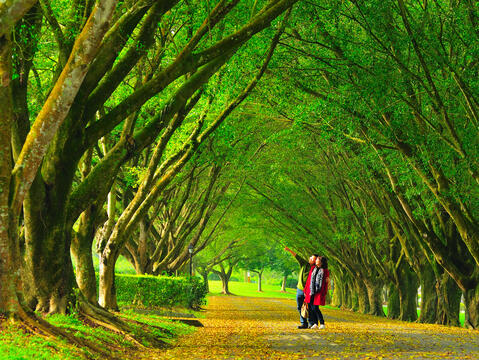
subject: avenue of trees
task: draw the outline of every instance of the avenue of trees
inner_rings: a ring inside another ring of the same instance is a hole
[[[132,328],[108,310],[117,310],[114,266],[120,254],[133,264],[139,274],[173,274],[187,264],[191,247],[194,255],[204,252],[198,270],[205,278],[213,269],[226,278],[235,265],[262,273],[265,266],[260,260],[275,240],[305,256],[316,251],[328,256],[335,287],[333,304],[382,316],[382,289],[388,288],[388,317],[416,321],[417,290],[422,287],[420,322],[458,325],[461,295],[465,300],[467,326],[479,328],[479,9],[474,1],[434,1],[230,0],[49,1],[13,0],[0,5],[0,313],[36,331],[75,339],[45,322],[37,313],[66,313],[74,303],[90,321],[128,333]],[[99,256],[98,284],[93,264],[92,251]],[[270,253],[270,260],[289,255]]]
[[[200,1],[35,1],[17,0],[0,4],[1,153],[0,180],[0,313],[20,321],[34,331],[67,337],[72,341],[80,341],[50,325],[33,313],[65,313],[76,301],[82,315],[94,322],[127,333],[130,326],[106,310],[117,310],[114,281],[115,263],[121,253],[134,259],[140,272],[173,271],[185,262],[188,244],[199,249],[209,240],[201,235],[218,202],[229,187],[228,180],[222,180],[222,168],[228,166],[214,156],[211,135],[255,87],[265,71],[286,25],[287,14],[296,0],[254,1],[224,0],[208,2]],[[93,244],[100,258],[98,294],[92,258]]]
[[[296,13],[279,44],[268,78],[267,86],[260,87],[243,112],[243,124],[256,134],[249,152],[256,156],[244,155],[245,187],[225,224],[237,238],[247,231],[260,232],[264,242],[279,241],[306,256],[317,251],[329,257],[335,282],[333,304],[384,317],[382,305],[385,291],[388,299],[388,317],[406,320],[459,326],[460,300],[465,299],[466,326],[478,329],[479,323],[479,269],[478,265],[479,195],[478,168],[479,150],[477,86],[478,16],[476,5],[471,2],[420,2],[411,4],[400,1],[345,2],[341,3],[322,1],[297,4]],[[419,287],[421,291],[420,316],[416,312]]]
[[[388,316],[413,321],[417,319],[416,303],[418,287],[422,289],[420,322],[459,325],[459,301],[464,295],[467,327],[479,328],[479,201],[478,162],[479,156],[477,58],[478,45],[477,8],[474,2],[406,2],[399,1],[340,2],[310,2],[297,4],[303,16],[291,24],[277,51],[281,59],[268,86],[262,88],[257,103],[269,104],[268,117],[277,127],[263,138],[267,142],[246,183],[250,196],[247,202],[264,216],[256,221],[268,223],[270,233],[305,255],[314,251],[330,257],[335,285],[334,304],[382,316],[382,288],[388,288],[389,299]]]

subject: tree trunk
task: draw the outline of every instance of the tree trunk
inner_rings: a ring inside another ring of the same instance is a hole
[[[262,292],[262,272],[258,272],[258,292]]]
[[[400,315],[400,308],[399,293],[396,284],[392,283],[390,283],[388,289],[388,308],[387,317],[391,319],[398,319]]]
[[[76,279],[79,288],[87,300],[93,304],[97,304],[97,284],[92,255],[92,246],[96,228],[95,223],[95,219],[98,215],[96,209],[92,206],[80,216],[80,223],[78,231],[73,237],[71,247],[71,253],[75,262],[76,267],[75,271]]]
[[[341,284],[343,284],[342,289],[342,307],[343,309],[352,310],[353,306],[352,297],[351,286],[349,282],[347,282],[347,278],[342,278],[346,280]]]
[[[0,314],[4,314],[8,317],[13,317],[18,313],[20,306],[17,295],[17,281],[20,274],[18,273],[19,265],[16,260],[15,251],[16,246],[12,232],[18,230],[11,227],[13,222],[10,216],[9,205],[9,190],[10,186],[12,165],[11,158],[11,134],[13,118],[13,110],[11,90],[12,64],[11,65],[12,57],[10,34],[5,35],[0,34],[0,107],[2,110],[0,113],[0,155],[0,197]]]
[[[479,329],[479,285],[476,285],[476,287],[468,290],[464,293],[465,304],[467,315],[467,321],[464,326],[475,329]]]
[[[103,308],[115,311],[118,311],[118,306],[116,297],[115,278],[115,266],[118,255],[108,247],[100,254],[99,271],[99,303]]]
[[[202,272],[200,272],[201,275],[206,288],[206,292],[209,293],[210,291],[208,277],[209,273],[206,271]]]
[[[334,281],[333,292],[331,305],[340,308],[342,308],[343,304],[344,294],[344,284],[341,282],[339,282],[339,278],[335,276]]]
[[[404,263],[400,268],[400,282],[398,287],[398,291],[400,308],[399,320],[408,321],[412,322],[417,320],[417,298],[418,282],[416,274],[410,269],[408,264]]]
[[[283,275],[281,288],[281,292],[285,293],[286,291],[286,285],[287,279],[287,275]]]
[[[359,299],[358,295],[356,291],[356,287],[352,285],[351,285],[348,290],[349,290],[349,293],[351,301],[350,308],[351,310],[356,312],[359,311]]]
[[[365,285],[364,285],[363,281],[362,281],[358,279],[356,280],[355,281],[355,288],[358,301],[358,306],[357,311],[361,312],[363,314],[368,314],[370,310],[370,306],[368,296]]]
[[[80,290],[88,301],[94,304],[97,304],[97,284],[91,250],[92,241],[81,237],[82,236],[76,236],[72,242],[72,253],[76,266],[75,273],[78,286]]]
[[[418,273],[420,283],[421,291],[421,295],[420,314],[418,322],[423,323],[436,323],[437,320],[438,310],[437,306],[438,302],[438,295],[436,291],[436,277],[433,270],[432,266],[428,264],[422,267],[420,273]]]
[[[24,208],[25,224],[25,265],[26,281],[25,286],[28,291],[26,292],[28,305],[40,312],[49,313],[67,313],[68,297],[72,294],[73,270],[70,254],[70,245],[71,233],[66,231],[65,216],[65,208],[58,202],[53,202],[54,206],[48,206],[48,202],[43,202],[41,198],[36,200],[37,189],[44,186],[37,183],[32,186],[31,190],[25,200]]]
[[[21,180],[13,196],[12,205],[15,211],[23,203],[30,203],[24,206],[26,234],[26,265],[30,272],[32,283],[31,303],[36,305],[36,310],[52,313],[58,312],[62,313],[66,312],[68,297],[72,292],[72,282],[73,272],[70,255],[70,230],[66,226],[67,203],[77,163],[69,160],[69,156],[76,157],[80,154],[75,153],[62,157],[60,169],[51,169],[52,163],[42,165],[42,172],[36,172],[41,164],[41,160],[48,149],[53,149],[51,143],[64,119],[68,114],[89,67],[85,65],[94,59],[104,35],[108,29],[109,22],[116,6],[116,0],[106,0],[97,3],[91,15],[74,44],[72,53],[30,130],[17,160],[16,177]],[[35,190],[39,190],[45,197],[46,202],[38,202]],[[45,169],[45,184],[39,180],[42,176]],[[37,219],[36,223],[30,224],[28,220]],[[36,188],[31,187],[36,178],[37,183]],[[35,203],[39,204],[40,209],[36,208]],[[61,157],[58,152],[54,156]]]
[[[229,279],[230,277],[225,273],[219,273],[220,278],[222,282],[222,294],[229,295],[231,294],[229,290]]]
[[[441,277],[437,281],[435,288],[437,293],[438,304],[437,309],[437,316],[436,323],[444,325],[455,326],[460,326],[459,316],[460,304],[462,293],[457,284],[445,270]]]
[[[383,285],[379,282],[365,281],[365,284],[367,292],[369,304],[369,314],[379,316],[384,316],[384,312],[382,306],[382,293]]]
[[[148,260],[148,248],[147,244],[148,238],[147,225],[144,219],[139,224],[138,248],[139,262],[139,270],[144,272],[145,273]]]

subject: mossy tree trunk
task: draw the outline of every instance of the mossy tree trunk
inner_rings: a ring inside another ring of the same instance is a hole
[[[422,267],[422,271],[418,273],[419,281],[421,289],[421,293],[420,314],[418,322],[423,323],[436,323],[437,319],[438,303],[438,295],[436,289],[436,276],[432,267],[430,264],[426,264],[426,265]]]
[[[115,311],[119,310],[116,297],[115,276],[115,268],[116,260],[118,259],[119,253],[115,248],[110,247],[102,252],[102,256],[100,256],[99,267],[99,303],[103,308]],[[108,256],[103,256],[107,250]]]
[[[350,309],[353,311],[359,311],[359,297],[356,288],[356,286],[350,286],[349,289],[349,295],[351,299],[351,304]]]
[[[397,288],[399,297],[400,309],[399,320],[408,321],[417,321],[417,301],[418,281],[417,276],[409,267],[409,265],[403,262],[399,270],[400,274],[398,286]]]
[[[25,285],[29,288],[27,300],[30,306],[38,311],[46,313],[52,313],[56,312],[65,313],[67,309],[68,298],[72,291],[73,272],[70,255],[70,241],[71,237],[66,228],[64,202],[46,191],[47,187],[42,183],[41,179],[36,179],[25,200],[24,212],[25,220],[25,265],[27,277],[31,282]]]
[[[0,33],[0,107],[2,110],[0,113],[0,313],[9,317],[15,316],[18,313],[20,305],[17,297],[17,283],[20,275],[18,271],[20,264],[17,263],[18,258],[15,256],[16,246],[12,232],[17,230],[11,228],[13,224],[9,207],[9,192],[11,181],[12,160],[11,155],[12,150],[11,146],[13,115],[12,95],[11,90],[12,66],[12,46],[10,34],[4,34]]]
[[[333,290],[332,301],[331,305],[340,308],[343,306],[344,298],[344,292],[345,292],[344,288],[344,284],[340,281],[340,277],[335,275],[333,285]]]
[[[348,286],[344,286],[343,288],[343,292],[342,299],[343,300],[342,305],[342,309],[346,309],[351,310],[352,308],[352,295],[350,291],[349,290]]]
[[[364,281],[367,292],[369,304],[369,314],[379,316],[384,316],[384,312],[382,306],[382,295],[383,285],[379,278],[376,282],[375,282],[368,279]]]
[[[444,271],[437,281],[435,288],[437,295],[438,302],[436,323],[451,326],[460,326],[459,316],[462,293],[456,282],[452,279],[448,273]]]
[[[69,57],[25,139],[17,159],[14,172],[17,180],[15,191],[11,197],[14,214],[19,213],[24,199],[25,224],[26,268],[32,283],[26,285],[31,290],[29,298],[31,304],[39,311],[53,313],[66,311],[68,298],[71,294],[73,272],[70,255],[70,230],[66,226],[67,201],[73,179],[76,163],[68,161],[73,154],[67,154],[63,161],[66,168],[58,168],[52,171],[48,167],[48,162],[43,163],[42,173],[38,172],[44,156],[68,113],[88,70],[88,65],[95,57],[116,6],[116,0],[104,0],[97,3],[73,46]],[[65,177],[55,177],[54,172],[65,172]]]
[[[201,275],[206,288],[207,293],[211,292],[210,291],[208,277],[209,273],[206,271],[204,271],[202,272],[198,270],[199,271]]]
[[[96,230],[101,221],[101,217],[96,206],[92,205],[80,216],[80,222],[78,227],[78,231],[73,234],[71,249],[71,253],[76,266],[75,272],[77,285],[87,300],[93,304],[97,304],[97,281],[93,262],[92,249],[95,233]]]
[[[366,287],[361,279],[355,279],[354,282],[354,287],[355,293],[357,297],[358,302],[358,306],[357,311],[358,311],[364,314],[368,314],[370,310],[370,307],[368,295],[366,288]]]
[[[388,302],[387,307],[388,305],[387,317],[391,319],[398,319],[400,316],[400,308],[399,293],[396,284],[392,283],[390,283],[388,287]]]
[[[475,329],[479,329],[479,285],[476,285],[476,288],[472,288],[467,290],[464,294],[465,304],[467,317],[466,315],[466,321],[465,325],[470,328]]]

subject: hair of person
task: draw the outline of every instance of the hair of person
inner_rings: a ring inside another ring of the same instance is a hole
[[[317,254],[313,254],[312,256],[316,257],[316,258],[320,256]]]
[[[323,256],[321,258],[321,267],[324,269],[328,269],[328,264],[327,257]]]

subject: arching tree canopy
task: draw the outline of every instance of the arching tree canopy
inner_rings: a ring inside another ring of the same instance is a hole
[[[422,291],[420,322],[458,325],[460,298],[464,295],[468,326],[479,328],[479,233],[478,6],[472,1],[405,2],[401,0],[373,1],[284,0],[136,1],[16,1],[0,4],[0,312],[46,332],[59,334],[31,311],[65,313],[75,297],[87,316],[125,331],[130,329],[107,310],[117,310],[114,269],[118,256],[124,256],[140,274],[172,274],[186,267],[191,248],[205,277],[213,270],[225,273],[237,265],[260,272],[266,266],[259,255],[286,245],[305,257],[317,251],[329,258],[335,285],[334,304],[382,316],[382,291],[388,289],[390,317],[416,321],[416,297],[419,286]],[[92,250],[99,258],[98,282],[93,265]]]

